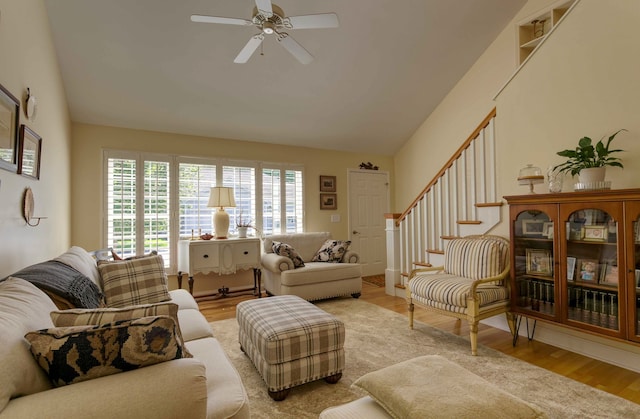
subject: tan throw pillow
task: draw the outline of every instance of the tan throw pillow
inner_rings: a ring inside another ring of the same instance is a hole
[[[63,327],[93,325],[102,325],[119,321],[155,316],[168,316],[172,318],[177,326],[176,331],[180,345],[184,345],[184,340],[181,331],[178,318],[178,305],[171,302],[163,302],[161,303],[139,305],[127,308],[80,309],[76,309],[57,311],[52,311],[50,315],[55,327]],[[184,352],[184,358],[191,358],[192,356],[185,347]]]
[[[116,322],[100,326],[78,326],[46,329],[27,333],[25,337],[31,345],[30,349],[33,356],[41,367],[46,372],[54,386],[61,386],[143,367],[183,357],[183,348],[176,337],[176,323],[167,315]]]
[[[312,260],[314,262],[324,262],[337,263],[341,262],[351,243],[351,241],[333,240],[329,240],[325,241],[321,248],[317,251]]]
[[[167,278],[164,268],[164,264],[161,254],[127,261],[98,261],[98,267],[101,277],[102,287],[108,307],[126,307],[135,305],[170,301]]]
[[[407,360],[364,375],[352,384],[353,389],[363,391],[384,408],[390,416],[397,419],[430,418],[470,418],[521,419],[546,418],[545,414],[536,407],[504,391],[462,367],[439,355],[429,355]]]

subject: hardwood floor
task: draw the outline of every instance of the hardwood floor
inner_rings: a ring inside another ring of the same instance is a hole
[[[511,356],[580,382],[640,404],[640,374],[543,343],[520,338],[515,348],[513,347],[510,333],[485,325],[479,324],[478,343]],[[235,318],[235,307],[238,302],[256,297],[249,295],[213,300],[199,300],[198,303],[201,311],[210,322],[231,318]],[[404,299],[386,295],[383,287],[379,287],[363,282],[362,300],[375,304],[387,309],[406,315],[406,304]],[[416,307],[414,319],[457,335],[468,336],[468,328],[465,322],[428,312]]]

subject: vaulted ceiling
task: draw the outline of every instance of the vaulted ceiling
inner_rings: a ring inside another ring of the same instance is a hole
[[[310,64],[301,64],[270,35],[246,64],[236,64],[232,61],[251,37],[260,31],[255,27],[190,22],[191,14],[210,15],[251,19],[255,0],[45,0],[72,119],[77,122],[232,139],[391,155],[400,148],[524,4],[526,0],[275,0],[287,16],[336,12],[340,24],[339,28],[294,30],[287,32],[315,58]]]

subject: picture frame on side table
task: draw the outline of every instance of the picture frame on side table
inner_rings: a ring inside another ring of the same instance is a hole
[[[607,226],[593,225],[585,225],[583,228],[584,232],[583,233],[583,241],[590,241],[603,242],[607,240],[608,228]]]
[[[522,234],[525,236],[536,236],[541,237],[543,236],[543,232],[545,221],[541,220],[522,220]]]
[[[337,208],[337,194],[329,194],[321,193],[320,196],[320,209],[323,210],[336,210]]]
[[[320,175],[319,180],[320,178],[320,192],[336,192],[336,176],[330,176]]]
[[[41,151],[42,145],[42,138],[31,129],[25,125],[21,125],[20,130],[20,134],[18,160],[18,169],[17,173],[35,179],[40,180]]]
[[[552,276],[553,272],[552,267],[552,262],[551,251],[544,249],[526,249],[526,273],[528,274],[546,276]]]
[[[570,281],[574,281],[575,275],[576,264],[577,258],[573,257],[567,257],[567,280]]]
[[[0,85],[0,168],[16,173],[18,165],[18,144],[19,138],[18,134],[19,126],[20,103],[17,98],[10,93],[7,89]]]
[[[598,282],[599,265],[598,261],[593,259],[580,259],[578,262],[578,279],[582,281],[593,282]]]

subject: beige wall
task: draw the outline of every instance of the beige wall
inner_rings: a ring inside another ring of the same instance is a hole
[[[22,109],[27,86],[38,99],[38,117],[30,122],[22,112],[20,118],[22,124],[26,124],[43,138],[42,148],[41,179],[37,181],[0,169],[0,278],[28,265],[57,256],[68,248],[70,237],[70,172],[70,124],[65,95],[51,38],[46,10],[41,0],[0,0],[0,83],[22,102]],[[49,217],[36,228],[27,226],[21,212],[23,194],[26,187],[32,187],[35,200],[35,215]]]
[[[498,108],[496,121],[498,196],[527,193],[516,181],[519,169],[530,163],[545,169],[563,161],[555,152],[575,147],[579,138],[586,135],[596,140],[625,127],[629,132],[620,134],[613,144],[627,151],[622,155],[625,170],[613,168],[608,171],[607,180],[612,180],[614,188],[639,187],[640,183],[636,179],[640,171],[640,120],[637,115],[640,110],[640,43],[636,27],[640,17],[640,3],[636,0],[617,0],[613,2],[598,0],[580,0],[572,12],[497,97],[493,99],[516,70],[516,23],[557,2],[549,0],[530,0],[443,101],[395,156],[395,208],[402,212],[493,107]],[[508,236],[508,225],[504,221],[493,231]],[[576,180],[566,178],[563,191],[571,191]],[[506,221],[508,208],[504,207],[502,218]],[[537,190],[545,191],[546,185],[538,185]]]
[[[388,156],[357,154],[287,146],[270,145],[254,142],[247,142],[100,126],[73,123],[72,170],[72,243],[87,248],[97,248],[107,244],[101,236],[101,189],[102,151],[106,149],[133,150],[187,156],[227,158],[271,162],[286,162],[304,165],[306,217],[305,226],[307,231],[330,231],[334,237],[348,237],[347,196],[347,169],[357,168],[362,161],[372,161],[383,170],[391,172],[393,168],[392,158]],[[338,209],[334,211],[319,210],[319,175],[332,175],[337,176]],[[341,221],[335,224],[330,221],[331,214],[341,214]]]

